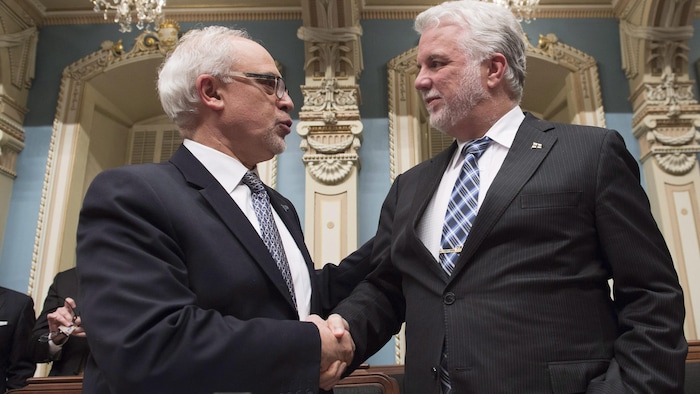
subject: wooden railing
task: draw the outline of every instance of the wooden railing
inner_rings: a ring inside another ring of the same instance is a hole
[[[373,368],[361,368],[342,380],[336,387],[339,387],[338,393],[342,394],[343,389],[351,389],[353,393],[357,393],[359,389],[364,387],[373,388],[370,392],[386,394],[399,394],[400,390],[397,380],[380,371],[374,371]],[[68,377],[40,377],[28,379],[28,385],[21,389],[12,390],[7,393],[20,394],[82,394],[82,376],[72,376]]]
[[[10,390],[8,393],[29,394],[82,394],[82,376],[57,376],[55,377],[40,377],[28,379],[28,385],[21,389]]]
[[[355,389],[362,387],[374,387],[376,392],[391,394],[398,394],[403,392],[403,377],[404,369],[402,365],[390,365],[386,366],[363,366],[341,381],[337,387],[341,389],[336,391],[343,393],[341,388]],[[75,377],[58,377],[30,378],[27,386],[21,389],[8,391],[8,393],[25,394],[82,394],[82,376]],[[690,340],[688,344],[687,366],[686,370],[693,373],[698,369],[696,364],[700,365],[700,340]],[[697,393],[695,385],[700,381],[700,377],[686,374],[686,393]]]
[[[689,362],[700,362],[700,340],[691,340],[689,341],[688,342],[688,354],[686,360]]]

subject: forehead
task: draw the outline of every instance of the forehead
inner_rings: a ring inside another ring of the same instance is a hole
[[[461,39],[464,29],[453,24],[448,24],[430,28],[424,31],[419,40],[417,57],[419,62],[423,62],[436,57],[454,59],[464,59],[464,52],[460,45]]]
[[[274,60],[269,52],[261,45],[249,39],[239,38],[236,44],[237,57],[239,58],[238,65],[242,69],[238,71],[265,73],[276,73],[277,69]]]

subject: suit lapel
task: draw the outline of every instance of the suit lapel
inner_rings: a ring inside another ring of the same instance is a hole
[[[553,124],[540,120],[528,114],[518,130],[512,145],[499,171],[489,189],[473,225],[452,276],[454,278],[457,272],[467,265],[479,246],[488,235],[490,231],[513,201],[524,186],[532,176],[555,144],[557,139],[555,134],[547,131],[553,129]]]
[[[282,197],[279,193],[267,186],[265,187],[270,197],[270,201],[273,208],[282,220],[292,236],[297,246],[302,253],[307,267],[310,271],[310,276],[313,270],[313,262],[304,241],[304,237],[294,209],[287,200]]]
[[[222,186],[194,156],[182,145],[170,160],[182,173],[188,184],[198,189],[202,196],[211,206],[241,245],[249,252],[255,262],[259,265],[291,307],[296,308],[292,301],[286,284],[273,258],[262,240],[245,215]]]

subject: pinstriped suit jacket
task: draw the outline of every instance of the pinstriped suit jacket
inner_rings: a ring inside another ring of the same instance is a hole
[[[348,320],[357,346],[356,363],[378,350],[406,319],[406,389],[408,393],[439,393],[437,372],[443,341],[447,346],[450,374],[455,393],[681,393],[686,345],[683,333],[684,306],[682,293],[667,247],[650,212],[649,202],[639,182],[639,169],[617,131],[552,123],[527,115],[501,168],[483,202],[452,276],[448,278],[417,236],[417,226],[457,145],[397,177],[384,203],[372,254],[377,268],[336,311]],[[609,278],[614,280],[614,301],[610,298]],[[533,141],[542,144],[540,149],[532,149]]]

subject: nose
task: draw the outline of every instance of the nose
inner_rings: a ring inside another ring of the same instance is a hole
[[[419,90],[429,90],[431,81],[430,80],[426,75],[423,69],[421,69],[415,79],[414,84],[415,89]]]
[[[283,97],[277,100],[277,106],[281,109],[288,113],[292,111],[294,108],[294,104],[288,91],[285,91]]]

